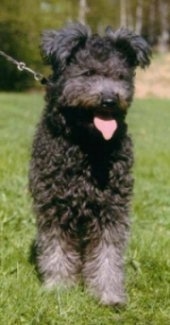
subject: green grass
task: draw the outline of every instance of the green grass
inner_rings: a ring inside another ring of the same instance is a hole
[[[34,325],[38,324],[43,325],[107,325],[111,324],[140,325],[165,325],[170,324],[170,310],[169,306],[170,288],[170,259],[169,255],[170,247],[170,197],[170,166],[170,101],[153,99],[135,101],[129,113],[129,130],[133,137],[134,141],[136,163],[134,168],[135,182],[132,217],[132,233],[126,257],[126,284],[129,300],[127,306],[119,312],[109,307],[102,307],[78,287],[63,293],[56,292],[50,293],[44,291],[39,282],[34,267],[30,262],[30,247],[35,235],[35,221],[31,211],[31,204],[27,189],[27,175],[31,144],[35,126],[38,120],[43,104],[42,95],[31,93],[29,94],[0,94],[0,178],[1,186],[0,197],[1,241],[0,245],[1,249],[0,309],[0,325]]]

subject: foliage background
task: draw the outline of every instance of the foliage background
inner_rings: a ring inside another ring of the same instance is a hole
[[[20,61],[23,61],[37,71],[46,72],[46,68],[43,66],[39,51],[40,35],[44,29],[53,28],[59,28],[67,22],[76,21],[80,21],[88,24],[92,27],[93,31],[103,32],[106,26],[110,24],[112,27],[117,28],[120,26],[126,26],[134,30],[138,33],[143,35],[154,47],[158,51],[164,52],[169,50],[170,28],[170,0],[164,0],[92,0],[35,0],[1,0],[0,17],[0,49],[6,52]],[[4,58],[0,57],[0,90],[22,90],[31,88],[35,86],[31,76],[26,73],[22,73],[15,68],[11,63],[6,62]]]

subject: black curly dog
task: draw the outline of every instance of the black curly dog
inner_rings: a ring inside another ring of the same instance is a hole
[[[47,287],[72,285],[82,278],[88,290],[104,304],[124,304],[125,297],[123,286],[123,254],[129,231],[129,221],[128,214],[133,185],[131,170],[133,163],[132,143],[130,138],[127,134],[127,126],[125,120],[126,114],[133,98],[135,69],[138,65],[143,68],[150,63],[150,48],[143,38],[124,28],[114,31],[108,26],[103,37],[96,34],[91,34],[90,29],[80,24],[74,24],[65,29],[46,31],[43,36],[42,45],[42,51],[47,62],[52,66],[53,72],[47,90],[46,99],[47,103],[37,130],[34,142],[30,170],[30,189],[34,202],[38,231],[36,244],[37,260],[39,271]]]

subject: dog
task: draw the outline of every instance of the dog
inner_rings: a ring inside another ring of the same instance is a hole
[[[92,33],[89,27],[76,23],[59,30],[48,30],[43,33],[41,46],[43,57],[52,68],[52,74],[49,78],[46,94],[46,106],[44,110],[34,138],[29,176],[29,186],[32,197],[37,223],[36,253],[39,272],[47,288],[60,287],[69,287],[83,280],[88,291],[104,305],[123,305],[127,299],[124,289],[124,266],[123,257],[129,234],[129,214],[133,185],[132,167],[133,163],[133,145],[127,130],[126,115],[133,98],[135,71],[138,66],[145,68],[150,64],[151,54],[151,48],[142,37],[125,28],[121,28],[115,31],[111,27],[107,27],[103,36]]]

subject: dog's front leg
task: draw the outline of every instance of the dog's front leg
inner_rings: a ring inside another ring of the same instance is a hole
[[[56,287],[61,288],[66,288],[71,286],[75,284],[79,279],[81,264],[80,255],[76,250],[67,240],[61,231],[61,229],[53,228],[55,229],[46,229],[45,231],[39,228],[37,239],[37,260],[38,268],[43,280],[45,287],[50,288]]]
[[[123,266],[122,249],[123,251],[122,242],[122,237],[124,237],[124,242],[126,236],[122,235],[120,239],[112,224],[109,228],[105,229],[102,234],[100,240],[99,238],[98,244],[94,246],[92,242],[88,245],[84,259],[83,271],[85,282],[89,291],[90,292],[99,299],[102,304],[109,305],[121,305],[125,303],[125,297],[123,285]]]

